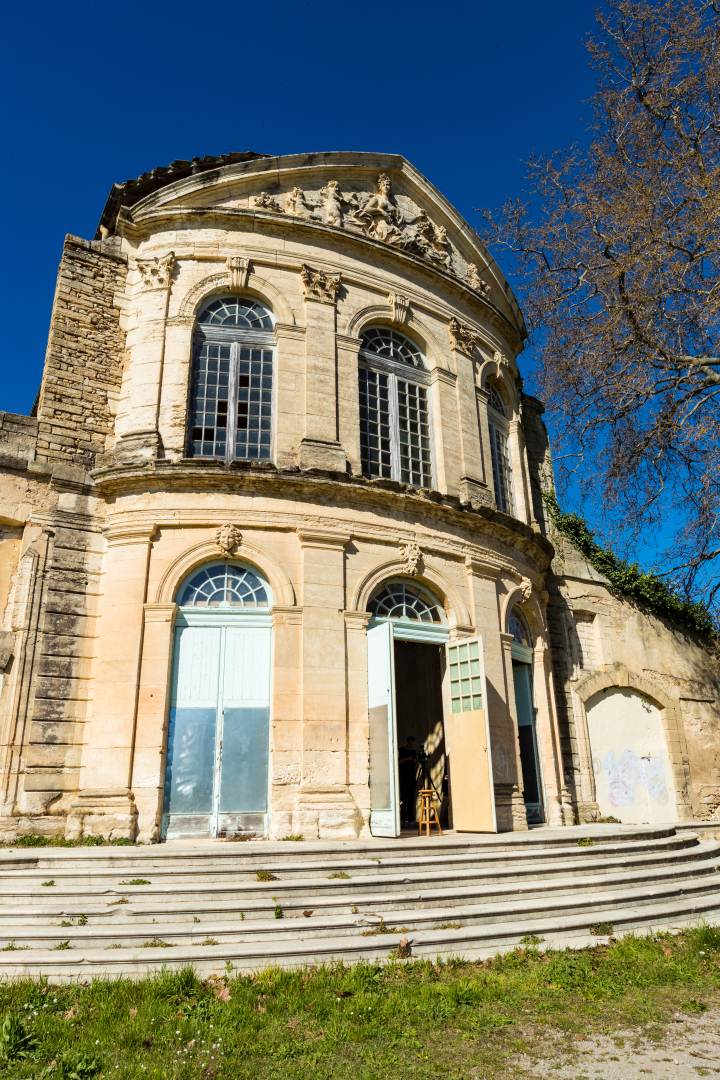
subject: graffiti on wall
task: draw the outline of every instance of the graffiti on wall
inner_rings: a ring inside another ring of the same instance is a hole
[[[633,749],[625,749],[617,760],[613,749],[601,760],[608,779],[608,793],[611,804],[616,807],[635,805],[638,786],[658,803],[663,806],[668,800],[663,759],[659,757],[638,757]]]

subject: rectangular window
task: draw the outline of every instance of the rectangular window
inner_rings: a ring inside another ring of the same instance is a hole
[[[272,349],[243,347],[238,343],[219,344],[207,341],[196,346],[191,409],[190,452],[193,457],[210,457],[224,459],[269,460],[271,455],[272,425],[273,355]]]
[[[465,644],[453,645],[448,648],[449,662],[451,709],[452,713],[460,713],[483,709],[482,692],[482,679],[479,650],[479,644],[476,640]]]
[[[494,423],[490,423],[489,428],[492,464],[496,499],[497,508],[508,514],[514,514],[514,505],[511,468],[507,436],[497,428]]]
[[[361,447],[362,469],[366,476],[392,478],[390,426],[389,383],[390,376],[360,367],[359,374]]]
[[[427,389],[421,385],[400,379],[396,375],[359,367],[360,434],[362,470],[365,477],[394,479],[418,487],[432,487],[432,477]]]
[[[399,478],[402,482],[419,487],[431,487],[431,479],[429,427],[426,388],[416,384],[397,380],[400,474]]]

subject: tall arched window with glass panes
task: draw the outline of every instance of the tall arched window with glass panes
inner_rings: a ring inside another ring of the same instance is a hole
[[[275,337],[272,313],[259,301],[245,297],[228,296],[214,299],[205,305],[198,318],[195,335],[189,433],[189,456],[223,459],[270,460],[272,451],[273,372]]]
[[[489,395],[488,412],[491,458],[497,509],[511,515],[515,514],[511,461],[508,440],[509,429],[506,405],[499,391],[493,384],[489,383],[488,388]]]
[[[429,405],[429,376],[423,355],[417,345],[405,335],[390,327],[370,327],[362,332],[359,368],[360,434],[362,470],[366,477],[392,479],[421,488],[433,487]]]

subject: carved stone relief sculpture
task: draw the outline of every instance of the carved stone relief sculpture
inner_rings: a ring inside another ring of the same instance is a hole
[[[509,367],[509,361],[506,355],[502,352],[496,351],[494,354],[494,359],[497,364],[502,367]]]
[[[399,543],[401,558],[403,559],[403,572],[410,576],[415,576],[421,573],[423,556],[421,549],[415,541],[402,540]]]
[[[246,289],[250,265],[250,260],[246,257],[228,257],[226,264],[229,274],[231,288],[241,290]]]
[[[341,284],[341,274],[328,274],[322,270],[317,270],[303,264],[301,268],[301,276],[305,290],[305,298],[333,305],[336,301],[336,296]]]
[[[468,356],[472,355],[474,345],[478,336],[472,329],[453,317],[448,324],[449,335],[452,347]]]
[[[279,213],[283,213],[283,208],[276,198],[271,196],[267,192],[263,191],[260,194],[254,197],[254,206],[257,208]]]
[[[393,322],[401,325],[407,322],[409,311],[409,298],[403,294],[395,293],[388,294],[388,301],[391,308]]]
[[[469,263],[467,269],[467,282],[470,288],[484,296],[490,295],[490,286],[479,276],[476,264]]]
[[[165,287],[169,285],[175,263],[175,253],[171,251],[164,257],[145,260],[137,259],[137,266],[141,275],[143,286],[150,288]]]
[[[230,556],[242,542],[242,533],[236,526],[231,523],[227,523],[216,531],[215,537],[215,541],[218,547],[225,555]]]
[[[263,191],[254,197],[253,202],[256,208],[319,222],[326,225],[360,231],[366,236],[422,257],[435,266],[453,272],[452,249],[445,227],[434,223],[422,208],[410,216],[399,207],[392,193],[391,179],[382,173],[377,179],[377,191],[373,193],[361,192],[342,193],[338,180],[330,180],[318,191],[303,191],[297,186],[284,196],[284,207],[278,199]]]

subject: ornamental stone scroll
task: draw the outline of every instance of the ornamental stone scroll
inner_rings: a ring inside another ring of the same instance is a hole
[[[473,349],[478,336],[471,328],[453,317],[449,320],[448,329],[449,335],[452,348],[468,356],[472,355]]]
[[[228,256],[226,262],[229,278],[230,287],[234,290],[244,290],[247,286],[248,277],[250,269],[250,260],[246,257],[236,257]]]

